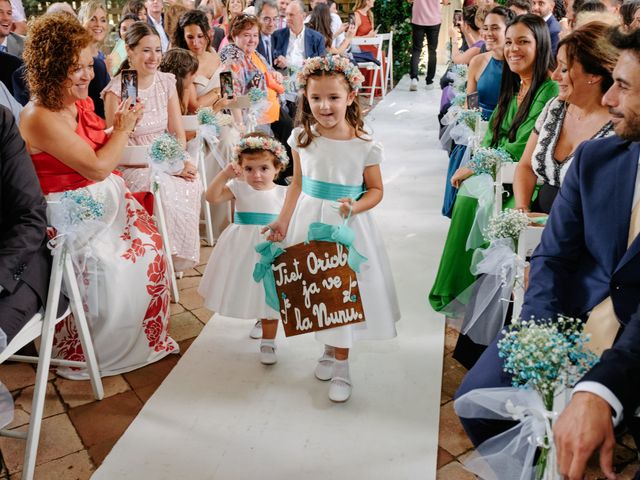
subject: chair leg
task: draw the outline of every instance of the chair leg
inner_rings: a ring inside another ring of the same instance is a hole
[[[207,179],[204,164],[204,156],[201,151],[204,147],[204,140],[199,154],[198,165],[199,174],[203,187],[203,196],[201,206],[204,217],[206,232],[206,241],[209,246],[213,246],[214,242],[213,227],[211,213],[209,206],[209,204],[205,198],[206,191],[208,187]]]
[[[22,476],[22,480],[31,480],[34,474],[46,393],[49,369],[56,322],[56,317],[62,281],[63,269],[61,254],[61,249],[56,249],[53,255],[53,269],[49,286],[46,309],[43,321],[39,358],[36,374],[31,413],[28,430]]]
[[[158,226],[162,238],[165,251],[167,258],[168,273],[170,281],[173,300],[174,304],[179,302],[179,294],[176,276],[172,258],[169,237],[167,230],[165,217],[160,195],[159,191],[154,192],[155,204],[155,210],[157,213]]]
[[[64,253],[64,277],[65,285],[69,288],[71,306],[79,338],[84,352],[86,364],[95,398],[99,400],[103,399],[104,395],[104,391],[99,370],[99,367],[85,314],[70,257]]]
[[[370,94],[369,105],[372,106],[373,104],[375,94],[376,84],[378,76],[378,69],[376,68],[373,75]]]

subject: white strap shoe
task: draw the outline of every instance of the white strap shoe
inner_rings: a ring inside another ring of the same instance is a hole
[[[250,338],[255,339],[261,339],[262,337],[262,327],[261,320],[257,320],[255,324],[252,328],[250,332]]]

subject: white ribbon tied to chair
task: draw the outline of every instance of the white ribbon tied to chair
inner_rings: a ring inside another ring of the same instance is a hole
[[[484,235],[493,212],[494,196],[494,181],[490,174],[483,173],[471,176],[463,182],[458,192],[458,196],[464,196],[477,199],[478,205],[475,217],[466,244],[466,250],[476,249],[486,243]]]
[[[492,342],[503,327],[515,282],[520,280],[517,276],[519,272],[524,270],[524,261],[516,254],[512,238],[495,239],[488,248],[475,250],[470,272],[478,278],[471,287],[473,302],[473,306],[469,305],[461,329],[461,333],[467,335],[477,344],[488,345]]]
[[[202,161],[206,158],[205,151],[205,147],[207,147],[222,170],[227,165],[219,150],[218,146],[220,142],[219,138],[220,130],[216,125],[203,124],[198,127],[196,139],[197,139],[197,146],[198,152],[201,152],[201,156],[199,156],[198,161]]]
[[[513,420],[519,422],[516,426],[484,442],[477,448],[475,453],[464,462],[464,467],[484,480],[532,480],[535,474],[534,457],[538,448],[550,448],[550,453],[547,458],[543,480],[561,480],[556,464],[555,446],[553,442],[552,423],[558,413],[547,411],[539,394],[533,389],[507,388],[492,388],[472,390],[454,401],[454,409],[459,417],[492,420]]]

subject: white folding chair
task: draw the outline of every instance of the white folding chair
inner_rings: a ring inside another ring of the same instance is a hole
[[[517,255],[523,260],[531,256],[532,253],[541,241],[541,237],[544,230],[544,226],[529,226],[520,233],[518,241]],[[514,287],[513,292],[514,299],[513,318],[518,318],[522,308],[525,291],[524,281],[517,281]],[[524,267],[517,273],[517,278],[524,279]]]
[[[201,201],[201,209],[205,226],[205,240],[208,246],[213,246],[215,242],[213,231],[213,225],[209,203],[206,199],[206,193],[208,186],[208,180],[204,163],[204,153],[202,150],[204,147],[204,142],[201,142],[200,148],[198,148],[195,160],[201,182],[203,186],[203,193]],[[185,131],[190,132],[192,131],[197,133],[198,128],[197,115],[184,115],[182,118]]]
[[[376,46],[377,52],[376,60],[380,63],[378,64],[372,61],[368,62],[358,62],[357,64],[359,68],[374,72],[373,75],[371,86],[363,86],[362,91],[369,89],[370,94],[369,101],[369,105],[373,104],[376,89],[381,88],[381,94],[383,99],[386,94],[385,80],[381,80],[381,86],[382,87],[377,87],[378,75],[382,75],[382,61],[383,57],[382,52],[383,40],[383,36],[379,34],[373,37],[354,37],[351,42],[351,46]]]
[[[156,176],[151,183],[151,192],[154,197],[154,215],[159,232],[162,238],[166,257],[173,301],[175,303],[179,303],[179,293],[176,274],[171,253],[171,249],[166,220],[160,194],[160,182]],[[143,167],[148,166],[147,152],[150,146],[127,146],[124,150],[119,165],[130,167]]]
[[[509,162],[503,162],[498,168],[496,174],[495,188],[494,207],[494,212],[497,216],[502,210],[504,189],[503,184],[513,184],[514,180],[517,163]]]
[[[382,37],[383,43],[388,41],[386,60],[385,85],[385,93],[389,90],[393,89],[393,49],[393,32],[385,33],[378,35]]]
[[[37,363],[37,367],[31,413],[28,431],[0,430],[0,435],[26,440],[26,446],[21,480],[32,480],[34,473],[50,365],[73,367],[87,367],[94,395],[99,401],[105,396],[98,365],[72,263],[64,245],[52,251],[53,262],[48,291],[48,298],[44,311],[35,314],[0,354],[0,364],[7,360]],[[51,359],[54,334],[56,325],[66,318],[72,311],[75,323],[86,361],[84,362],[56,359]],[[18,350],[27,345],[38,337],[42,338],[38,357],[15,355]],[[70,301],[70,306],[62,316],[57,317],[59,298],[63,281]]]

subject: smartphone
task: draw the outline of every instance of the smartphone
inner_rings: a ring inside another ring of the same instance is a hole
[[[377,26],[376,27],[374,31],[375,34],[378,34],[379,30],[381,26],[381,24],[380,24]]]
[[[125,69],[121,73],[121,97],[123,101],[129,99],[130,106],[135,106],[138,96],[138,75],[136,70]]]
[[[462,11],[458,10],[456,10],[455,12],[454,10],[453,21],[453,25],[455,26],[459,26],[459,25],[462,21]]]
[[[354,13],[350,13],[348,16],[348,23],[351,25],[355,25],[355,17]]]
[[[220,72],[220,78],[221,92],[222,96],[226,96],[229,99],[235,98],[234,97],[233,74],[230,71]]]
[[[467,103],[467,108],[470,109],[479,109],[479,105],[478,92],[474,92],[472,93],[467,95],[466,99]]]

